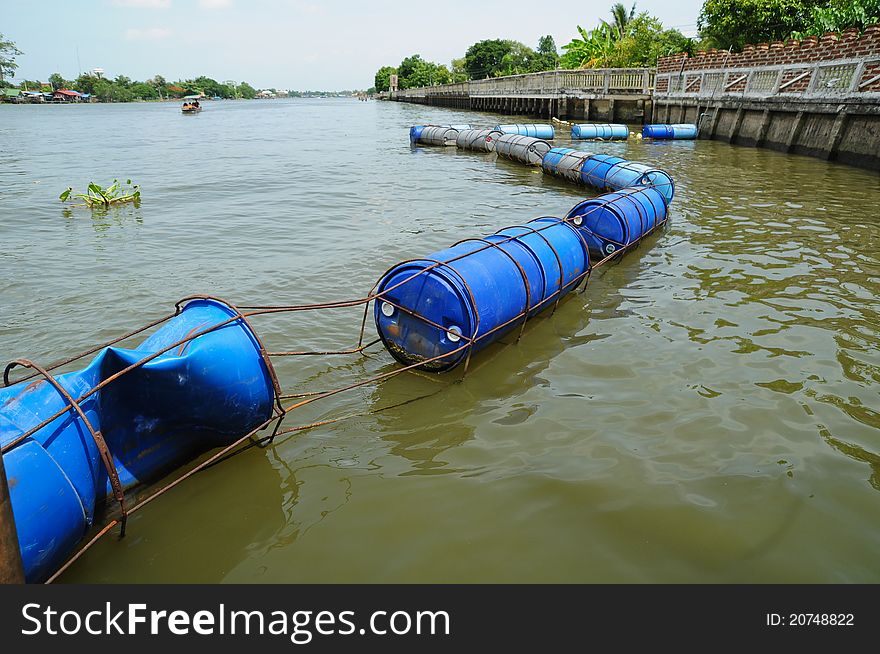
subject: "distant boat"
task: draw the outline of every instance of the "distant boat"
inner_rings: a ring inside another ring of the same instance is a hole
[[[182,113],[187,114],[194,114],[200,112],[202,108],[199,101],[203,96],[199,95],[190,95],[183,98],[183,104],[181,108]]]

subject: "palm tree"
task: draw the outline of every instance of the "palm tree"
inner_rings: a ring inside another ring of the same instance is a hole
[[[626,35],[628,30],[628,26],[635,16],[636,3],[634,3],[628,13],[623,3],[616,3],[611,8],[611,12],[613,19],[613,26],[619,39],[623,39]]]

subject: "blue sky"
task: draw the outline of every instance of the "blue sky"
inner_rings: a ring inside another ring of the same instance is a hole
[[[363,89],[371,86],[374,72],[380,65],[396,65],[404,57],[418,52],[428,60],[448,64],[476,41],[489,38],[511,38],[535,47],[540,36],[551,33],[559,47],[576,36],[576,25],[591,28],[602,18],[608,18],[609,0],[558,0],[552,3],[512,0],[446,0],[441,3],[393,0],[107,0],[0,0],[0,30],[23,51],[15,79],[45,79],[55,71],[68,78],[100,66],[111,77],[121,74],[140,80],[159,74],[170,80],[204,74],[219,80],[247,81],[258,87],[301,89]],[[637,6],[691,36],[702,0],[654,1],[642,0]]]

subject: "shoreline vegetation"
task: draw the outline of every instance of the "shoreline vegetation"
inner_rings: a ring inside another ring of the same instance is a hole
[[[674,27],[664,27],[660,19],[644,11],[638,12],[636,2],[628,9],[620,2],[610,8],[611,21],[601,20],[591,31],[576,25],[579,36],[561,47],[563,53],[559,56],[552,36],[541,37],[535,50],[514,40],[496,39],[482,40],[470,46],[461,58],[453,59],[450,66],[427,61],[417,54],[404,58],[398,66],[382,66],[374,75],[374,85],[367,93],[389,92],[391,76],[396,74],[399,90],[495,77],[561,69],[654,67],[659,57],[680,53],[692,55],[699,50],[719,49],[740,52],[745,45],[823,35],[828,32],[841,33],[849,28],[863,30],[871,24],[880,22],[880,0],[705,0],[696,21],[698,36],[690,38]]]
[[[59,72],[49,75],[46,81],[25,79],[14,84],[10,81],[18,67],[16,57],[23,54],[12,41],[0,32],[0,99],[14,101],[21,94],[39,96],[43,94],[54,95],[54,101],[65,102],[128,102],[151,101],[178,101],[187,96],[196,96],[207,99],[255,99],[353,97],[366,95],[364,91],[358,90],[326,91],[320,90],[290,90],[271,87],[258,89],[245,81],[228,80],[221,82],[206,76],[169,82],[160,74],[141,82],[120,74],[113,78],[105,77],[102,68],[81,74],[74,80],[65,79]]]

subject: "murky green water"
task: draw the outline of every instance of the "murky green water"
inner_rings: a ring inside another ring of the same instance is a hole
[[[595,274],[585,293],[565,300],[555,314],[531,322],[521,343],[496,346],[476,357],[467,377],[406,374],[293,413],[285,426],[348,414],[361,415],[254,449],[198,475],[132,517],[126,539],[106,538],[65,574],[63,581],[350,582],[880,582],[880,313],[880,179],[873,173],[812,159],[710,142],[632,143],[581,146],[661,164],[678,182],[670,228],[619,263]],[[400,104],[317,100],[209,103],[202,115],[185,117],[171,104],[0,107],[0,358],[56,359],[163,315],[181,296],[204,291],[242,303],[297,303],[362,296],[394,262],[540,215],[561,215],[587,192],[517,164],[453,149],[410,149],[406,129],[415,122],[493,124],[501,117]],[[254,320],[270,349],[321,349],[355,344],[361,311],[354,310]],[[283,361],[278,370],[286,388],[297,391],[325,389],[395,368],[390,356],[376,348],[368,358]],[[64,210],[56,199],[63,187],[130,176],[143,187],[144,203],[93,216],[84,209]]]

